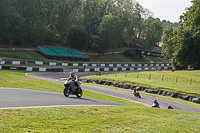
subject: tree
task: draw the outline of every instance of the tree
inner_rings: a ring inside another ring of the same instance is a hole
[[[103,0],[85,0],[85,2],[83,2],[83,10],[84,20],[84,24],[83,24],[87,32],[87,40],[85,46],[85,50],[84,48],[85,52],[89,47],[90,49],[92,42],[91,44],[89,43],[93,41],[90,41],[91,37],[91,36],[96,35],[98,31],[98,27],[102,20],[102,18],[105,14],[105,10],[106,4],[105,6],[106,2]]]
[[[93,35],[92,33],[91,37],[91,41],[90,39],[92,46],[93,50],[97,53],[98,53],[98,55],[99,57],[101,53],[104,53],[105,48],[106,50],[106,46],[103,42],[102,44],[102,41],[99,35]]]
[[[149,44],[157,43],[158,39],[151,36],[151,33],[159,33],[160,29],[156,28],[156,24],[154,21],[152,25],[148,30],[149,22],[146,27],[144,25],[147,20],[152,14],[149,10],[145,9],[138,3],[132,0],[27,0],[0,0],[0,42],[4,43],[21,44],[24,42],[29,45],[33,44],[40,45],[52,45],[57,44],[65,46],[77,47],[83,50],[90,50],[95,47],[102,48],[104,49],[98,51],[101,53],[111,49],[114,51],[117,46],[123,46],[131,47],[140,46],[144,40]],[[74,43],[72,40],[80,42],[80,44]],[[86,35],[86,41],[79,41],[84,38],[84,40]],[[73,39],[80,35],[80,39]],[[80,47],[76,46],[80,45]]]
[[[171,58],[172,53],[174,52],[174,48],[175,46],[173,40],[174,42],[173,37],[174,35],[173,30],[173,26],[171,25],[165,25],[167,26],[163,29],[163,33],[161,41],[163,42],[162,50],[162,54],[164,55],[166,59]]]
[[[168,37],[167,36],[165,32],[164,36],[166,36],[165,40],[166,40],[164,45],[168,47],[169,49],[169,43],[167,42],[172,42],[172,44],[171,44],[174,50],[170,53],[167,55],[170,55],[171,59],[171,64],[172,62],[174,68],[183,68],[188,65],[191,64],[193,64],[198,70],[200,67],[200,44],[199,46],[200,38],[200,1],[198,0],[194,0],[193,3],[193,4],[189,9],[188,7],[188,11],[181,16],[180,17],[180,21],[178,25],[178,27],[173,30],[173,35]]]
[[[145,46],[147,49],[155,45],[159,45],[158,44],[161,40],[162,31],[163,29],[161,25],[160,21],[158,21],[158,20],[151,17],[147,19],[144,24],[145,27],[144,32],[144,37],[146,44],[145,42]]]
[[[13,6],[11,1],[2,1],[0,5],[0,39],[2,41],[11,44],[24,44],[25,40],[27,36],[27,31],[25,23],[25,21],[19,13],[17,12],[15,7]]]
[[[98,30],[99,36],[100,36],[102,40],[102,44],[107,46],[107,47],[112,49],[113,51],[113,55],[114,53],[114,51],[117,46],[119,46],[119,45],[121,41],[123,28],[122,21],[119,17],[114,16],[110,15],[105,15],[103,19],[99,26]]]
[[[67,39],[69,44],[70,45],[75,48],[80,49],[78,50],[83,50],[86,42],[87,40],[87,33],[82,29],[74,27],[75,28],[72,28]]]

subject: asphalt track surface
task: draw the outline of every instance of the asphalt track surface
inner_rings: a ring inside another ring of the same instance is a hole
[[[27,108],[46,107],[53,107],[72,106],[107,106],[120,105],[124,105],[122,104],[114,103],[101,100],[94,99],[88,98],[82,97],[84,98],[78,98],[75,96],[71,96],[67,98],[62,94],[60,93],[43,91],[33,90],[24,89],[10,88],[0,88],[0,109],[8,109]]]
[[[117,90],[104,88],[105,87],[99,87],[88,85],[82,84],[83,93],[85,89],[86,90],[87,90],[99,93],[116,97],[125,99],[133,102],[140,103],[146,106],[151,106],[153,101],[156,100],[159,102],[161,108],[167,109],[168,105],[172,106],[175,110],[180,110],[194,112],[200,112],[200,108],[198,108],[182,104],[166,100],[145,95],[141,95],[142,98],[138,98],[134,97],[132,93],[124,91]],[[29,76],[49,81],[63,84],[63,82],[62,82],[57,79],[66,78],[69,76],[69,72],[62,72],[60,73],[34,73],[26,74]],[[92,75],[96,73],[88,73],[80,72],[82,73],[77,73],[77,74],[79,77],[88,75]],[[84,97],[84,94],[83,95]]]

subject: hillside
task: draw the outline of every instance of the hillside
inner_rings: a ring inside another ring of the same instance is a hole
[[[113,54],[105,55],[99,55],[101,56],[93,55],[88,55],[90,58],[90,62],[167,62],[163,59],[158,57],[146,56],[142,56],[142,58],[138,59],[132,59],[125,56],[121,53],[118,53],[118,54],[111,55]],[[48,61],[46,60],[52,61],[44,57],[35,51],[33,50],[0,50],[0,58],[7,58],[22,59],[37,60],[41,60]]]

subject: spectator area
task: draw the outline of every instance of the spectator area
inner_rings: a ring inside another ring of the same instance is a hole
[[[38,52],[47,58],[52,59],[66,60],[75,61],[89,61],[89,60],[88,56],[86,56],[82,54],[76,50],[68,49],[55,48],[47,47],[41,47],[41,46],[37,48],[37,52]]]
[[[51,48],[52,50],[53,51],[59,55],[64,56],[74,57],[75,56],[67,51],[68,50],[63,49]],[[84,57],[84,56],[83,55],[83,57]]]
[[[39,47],[40,50],[44,52],[44,53],[49,55],[58,56],[58,54],[53,51],[49,48],[43,47]]]
[[[84,57],[82,58],[86,57],[75,50],[68,50],[70,49],[66,50],[73,55],[77,57]]]

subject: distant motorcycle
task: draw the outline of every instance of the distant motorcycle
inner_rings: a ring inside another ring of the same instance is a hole
[[[173,109],[173,107],[169,105],[168,106],[167,110],[168,109]]]
[[[70,81],[67,82],[67,80],[64,84],[65,88],[64,88],[63,92],[66,97],[68,97],[70,94],[75,95],[79,98],[81,98],[83,93],[81,87],[80,88],[81,82],[74,81],[70,80]],[[78,83],[78,87],[77,85]]]
[[[156,100],[152,103],[152,107],[159,108],[160,108],[159,104]]]
[[[141,97],[138,91],[134,90],[133,95],[136,97],[141,98]]]

